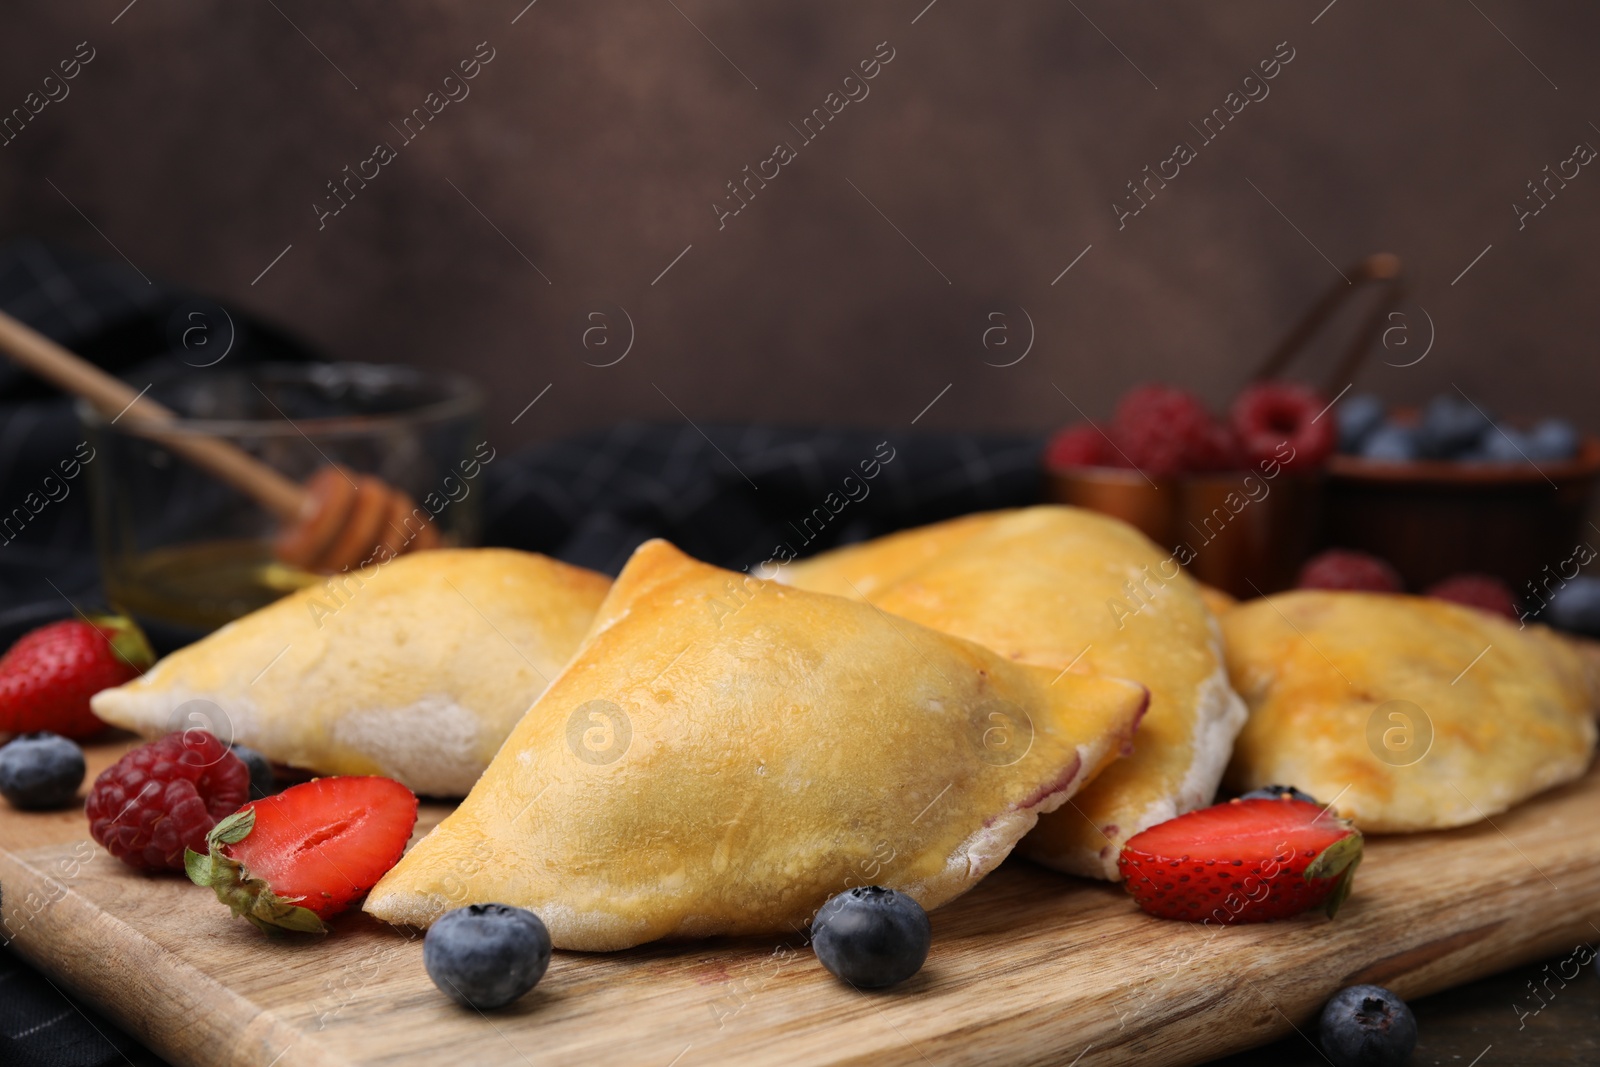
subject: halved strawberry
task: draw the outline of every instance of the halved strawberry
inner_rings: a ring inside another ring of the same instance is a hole
[[[283,929],[309,933],[326,932],[322,921],[345,909],[356,898],[366,893],[401,857],[417,818],[418,802],[412,791],[392,779],[373,776],[347,776],[315,779],[246,805],[217,824],[207,836],[208,855],[185,851],[186,871],[194,883],[213,888],[221,902],[269,934]]]
[[[1363,836],[1349,822],[1327,813],[1318,805],[1286,796],[1282,798],[1238,799],[1181,815],[1137,834],[1126,843],[1118,860],[1125,887],[1144,910],[1158,917],[1229,924],[1275,920],[1318,908],[1331,918],[1348,895],[1362,851]]]

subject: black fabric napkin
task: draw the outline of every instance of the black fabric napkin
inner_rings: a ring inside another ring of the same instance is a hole
[[[1040,441],[1035,438],[912,433],[908,427],[863,430],[675,423],[627,424],[492,456],[485,471],[485,543],[541,552],[614,575],[642,540],[663,536],[698,558],[736,569],[803,556],[833,546],[964,513],[1029,503],[1037,499]],[[179,362],[202,366],[226,342],[233,362],[319,359],[314,351],[280,331],[192,294],[150,282],[130,267],[29,240],[0,247],[0,308],[116,374],[143,381]],[[70,400],[0,359],[0,648],[36,626],[102,601],[83,486],[26,519],[15,536],[4,535],[3,521],[82,438]],[[160,1061],[9,951],[0,951],[0,1066],[78,1067]]]
[[[900,429],[859,430],[678,423],[669,425],[626,424],[526,449],[488,467],[486,542],[541,552],[614,575],[641,540],[662,536],[699,559],[736,569],[806,556],[833,546],[956,515],[1032,502],[1038,494],[1039,441],[1029,438],[912,434]]]
[[[103,260],[31,239],[0,246],[0,309],[72,351],[127,380],[147,382],[184,364],[201,367],[225,347],[229,362],[300,361],[317,358],[314,350],[272,327],[198,296],[149,280],[121,260]],[[0,354],[0,646],[8,647],[23,632],[73,612],[69,602],[94,605],[101,599],[89,521],[87,477],[46,482],[85,440],[70,399]]]
[[[8,1067],[101,1067],[105,1065],[156,1065],[162,1062],[93,1009],[71,997],[56,983],[17,958],[9,949],[0,951],[0,1063]]]

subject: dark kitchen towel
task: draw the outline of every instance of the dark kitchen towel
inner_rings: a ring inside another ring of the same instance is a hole
[[[494,456],[486,470],[486,542],[537,551],[614,574],[640,541],[663,536],[699,558],[738,569],[969,512],[1029,503],[1038,496],[1038,439],[919,434],[902,427],[869,430],[677,423],[627,424]],[[232,342],[229,362],[318,358],[307,348],[269,327],[199,297],[151,282],[129,267],[28,240],[0,247],[0,308],[87,358],[135,382],[178,361],[202,367],[221,343]],[[76,492],[46,509],[0,549],[0,649],[27,630],[101,601],[84,492]],[[109,1023],[8,951],[0,951],[0,1067],[159,1063]],[[52,389],[0,359],[0,518],[13,512],[81,438],[71,403]]]
[[[625,424],[495,457],[488,467],[485,542],[537,551],[614,574],[639,541],[664,536],[698,558],[730,567],[750,566],[784,553],[795,555],[970,511],[1028,503],[1037,497],[1039,440],[1027,437],[919,434],[902,427],[871,430],[675,423]],[[130,382],[147,381],[180,363],[203,367],[219,344],[229,344],[228,363],[318,358],[314,352],[281,332],[195,295],[150,282],[130,267],[29,240],[0,247],[0,308]],[[39,509],[38,521],[23,521],[19,535],[0,534],[0,641],[7,645],[23,632],[100,599],[85,492],[74,486],[67,498]],[[0,358],[0,518],[27,519],[27,505],[60,458],[72,455],[82,435],[68,398]]]
[[[312,359],[316,353],[279,331],[193,294],[151,281],[121,260],[104,260],[32,239],[0,246],[0,309],[79,355],[128,380],[147,382],[183,362],[199,368],[226,350],[229,363]],[[94,604],[99,595],[84,485],[68,485],[65,497],[47,502],[45,482],[64,458],[72,457],[83,437],[70,399],[0,355],[0,641],[5,647],[28,629],[71,613],[69,602]]]
[[[162,1062],[88,1006],[71,998],[54,982],[27,965],[8,949],[0,951],[0,1065],[7,1067],[97,1067],[127,1064],[152,1067]]]
[[[859,430],[677,423],[669,425],[624,424],[526,449],[489,467],[486,542],[541,552],[615,575],[636,545],[650,537],[664,537],[697,558],[732,568],[809,555],[825,548],[956,515],[1032,502],[1038,496],[1040,443],[1036,439],[907,433],[903,429]]]

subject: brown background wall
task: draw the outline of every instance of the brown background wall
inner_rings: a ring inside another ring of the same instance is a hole
[[[85,39],[97,56],[0,155],[0,235],[40,233],[113,255],[67,197],[143,272],[200,287],[292,326],[340,357],[458,368],[493,386],[491,419],[510,442],[629,417],[806,421],[907,423],[950,383],[919,427],[1042,428],[1077,418],[1068,400],[1097,415],[1130,383],[1168,378],[1220,404],[1303,306],[1360,254],[1389,248],[1413,269],[1418,290],[1386,359],[1408,363],[1436,332],[1428,358],[1404,370],[1373,365],[1357,386],[1412,401],[1455,384],[1503,412],[1566,415],[1600,430],[1593,338],[1600,323],[1600,167],[1587,167],[1521,232],[1511,205],[1581,140],[1600,146],[1599,8],[1587,2],[1382,3],[1368,0],[1162,4],[965,0],[740,4],[727,0],[547,0],[494,2],[179,4],[160,0],[9,5],[0,39],[0,110],[13,107]],[[392,128],[482,42],[495,51],[462,101],[449,104],[409,146]],[[790,130],[884,40],[895,57],[812,145]],[[1211,145],[1190,130],[1282,42],[1295,56]],[[745,164],[755,167],[781,138],[800,154],[722,231],[712,207]],[[1120,231],[1110,204],[1183,138],[1199,156]],[[313,204],[382,140],[399,154],[320,232]],[[613,348],[586,352],[578,342],[587,312],[610,306]],[[1008,314],[1010,349],[982,347],[994,311]],[[616,307],[632,318],[637,340],[622,363],[598,368],[627,338]],[[1037,340],[1024,361],[1005,368],[1027,338],[1018,307],[1033,317]],[[513,428],[507,424],[549,382],[552,391]]]

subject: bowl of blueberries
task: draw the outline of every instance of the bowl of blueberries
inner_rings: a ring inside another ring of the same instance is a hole
[[[1536,589],[1541,574],[1560,571],[1575,556],[1592,559],[1600,534],[1587,523],[1600,470],[1600,439],[1582,434],[1571,424],[1555,417],[1532,421],[1501,420],[1462,394],[1441,394],[1419,408],[1390,408],[1374,396],[1353,396],[1338,404],[1339,452],[1329,460],[1323,535],[1327,543],[1358,549],[1391,561],[1410,585],[1423,587],[1454,573],[1473,572],[1498,576],[1523,598]]]

